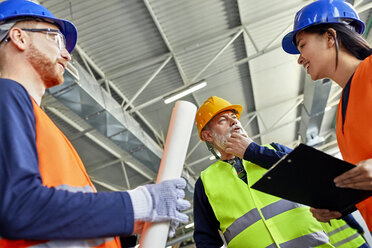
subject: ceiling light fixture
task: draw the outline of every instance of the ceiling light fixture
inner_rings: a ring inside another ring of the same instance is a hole
[[[167,104],[168,104],[183,97],[204,87],[208,84],[207,83],[206,81],[203,81],[193,84],[184,90],[180,92],[165,98],[164,99],[164,103]]]

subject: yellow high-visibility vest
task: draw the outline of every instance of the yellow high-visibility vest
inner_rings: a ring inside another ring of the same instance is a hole
[[[327,223],[321,223],[329,238],[332,245],[338,248],[355,248],[359,247],[365,243],[367,243],[366,242],[362,236],[358,233],[356,229],[350,227],[344,220],[340,219],[333,219],[330,221],[331,225]]]
[[[233,248],[237,247],[246,248],[279,247],[283,248],[292,247],[333,247],[329,242],[329,240],[321,224],[312,217],[308,207],[267,194],[250,188],[267,170],[255,164],[248,161],[242,160],[245,169],[247,173],[248,185],[238,178],[235,168],[228,163],[221,161],[216,162],[201,173],[201,179],[203,183],[206,194],[229,247]]]

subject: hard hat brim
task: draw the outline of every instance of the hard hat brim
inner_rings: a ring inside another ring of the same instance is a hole
[[[301,30],[296,30],[294,31],[293,31],[284,36],[284,37],[282,40],[282,47],[284,51],[290,54],[300,54],[299,50],[298,50],[296,45],[294,42],[294,36]]]
[[[75,26],[70,22],[66,20],[56,19],[55,18],[55,23],[56,23],[60,26],[61,30],[60,30],[64,35],[66,39],[66,48],[69,53],[71,53],[74,49],[76,45],[77,41],[77,30]]]
[[[70,22],[66,20],[60,19],[55,17],[48,9],[41,5],[27,0],[8,0],[0,3],[0,23],[4,24],[9,21],[15,20],[20,21],[23,19],[25,20],[34,19],[38,20],[39,19],[44,20],[48,22],[56,24],[59,28],[61,32],[65,37],[66,43],[66,49],[70,54],[75,46],[77,42],[77,30],[75,26]]]

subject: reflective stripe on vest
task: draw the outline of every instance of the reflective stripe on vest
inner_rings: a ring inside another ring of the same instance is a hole
[[[333,247],[328,242],[328,238],[323,230],[322,226],[312,216],[308,208],[250,188],[267,170],[243,159],[243,165],[247,173],[248,181],[248,185],[238,178],[236,171],[231,165],[223,161],[219,161],[210,166],[201,173],[201,179],[209,202],[216,217],[220,224],[220,228],[226,239],[229,248],[236,247],[243,248],[247,247],[256,248],[266,247],[271,245],[290,244],[296,240],[301,244],[306,243],[298,247],[307,247],[311,246],[326,247]]]
[[[258,208],[255,208],[248,212],[244,215],[233,222],[226,230],[223,234],[227,243],[230,243],[231,240],[240,233],[247,228],[261,219],[261,217],[257,209]]]
[[[82,240],[58,240],[50,241],[46,243],[40,244],[34,246],[30,246],[30,248],[78,248],[90,248],[99,246],[107,242],[114,241],[114,238],[100,238],[102,239]]]
[[[225,240],[228,243],[237,235],[253,224],[262,219],[256,207],[236,220],[228,227],[224,233]],[[286,199],[282,199],[269,205],[261,209],[263,215],[266,220],[271,218],[286,211],[299,207],[299,205],[293,202],[285,200]]]
[[[309,247],[315,247],[320,246],[328,242],[328,240],[324,234],[324,232],[318,232],[314,233],[308,234],[280,244],[280,248]],[[267,248],[276,248],[278,247],[275,243],[271,245],[266,247]]]
[[[80,192],[87,193],[91,192],[91,193],[95,192],[90,185],[88,185],[81,187],[75,187],[67,185],[63,184],[65,185],[61,185],[54,187],[57,189],[62,190],[66,190],[70,192],[75,192],[73,193]]]
[[[328,232],[327,231],[327,235],[330,236],[331,236],[339,232],[348,228],[350,226],[346,225],[344,225],[338,228],[333,230],[334,231]]]
[[[355,233],[355,234],[349,237],[334,244],[332,244],[336,247],[338,247],[344,244],[346,244],[351,241],[359,237],[360,235],[357,233]],[[346,246],[349,247],[351,246]]]
[[[330,221],[331,225],[327,223],[321,223],[325,230],[330,240],[331,244],[335,246],[335,247],[344,248],[354,248],[359,247],[364,244],[365,244],[365,242],[364,238],[360,235],[359,234],[356,229],[350,227],[344,220],[340,219],[334,219]]]
[[[298,207],[302,207],[304,205],[299,204],[283,199],[280,200],[262,208],[261,211],[263,215],[266,220],[271,218],[277,215],[290,210]]]

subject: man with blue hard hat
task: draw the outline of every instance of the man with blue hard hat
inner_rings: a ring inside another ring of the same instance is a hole
[[[1,142],[0,155],[0,247],[111,247],[121,247],[118,236],[127,236],[141,232],[144,222],[171,221],[170,237],[172,236],[179,222],[188,222],[188,216],[179,212],[190,207],[190,203],[183,199],[185,195],[184,190],[186,183],[184,179],[175,179],[156,184],[145,185],[126,192],[97,192],[89,177],[79,156],[71,144],[40,107],[42,97],[46,89],[64,83],[63,74],[77,41],[77,30],[71,22],[57,18],[43,6],[26,0],[10,0],[0,3],[0,138]]]
[[[56,24],[58,26],[59,30],[67,39],[65,40],[66,44],[66,48],[69,53],[71,53],[75,46],[77,42],[77,31],[75,26],[69,21],[56,18],[53,15],[49,10],[43,7],[32,2],[27,1],[9,0],[11,1],[6,1],[1,4],[0,22],[2,23],[2,28],[0,32],[0,40],[2,41],[5,36],[12,26],[17,22],[21,20],[26,20],[39,19],[39,21],[42,21]]]

